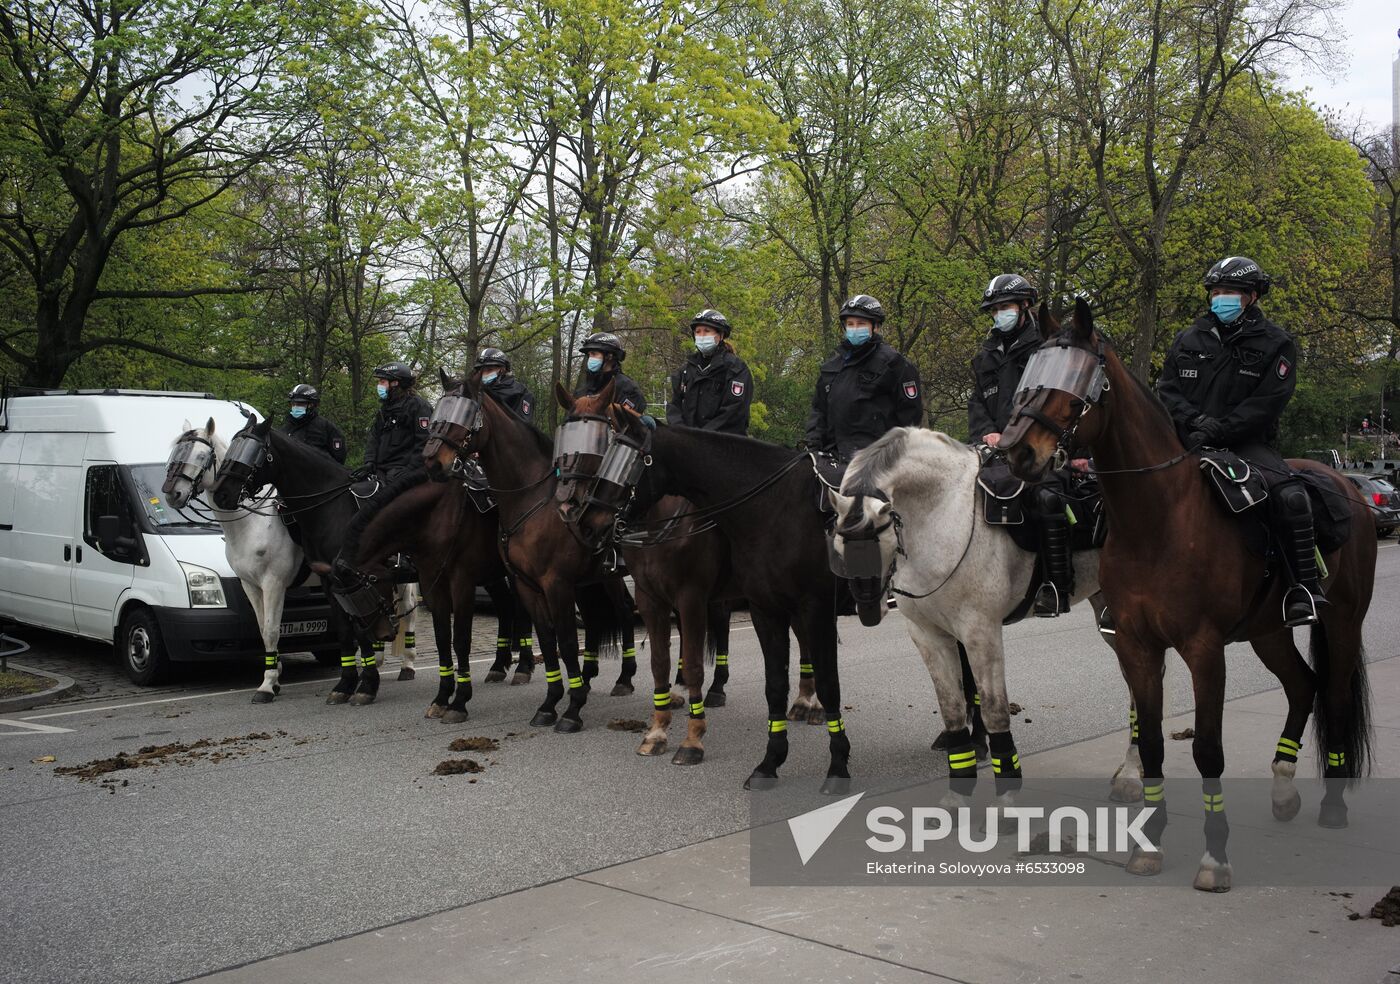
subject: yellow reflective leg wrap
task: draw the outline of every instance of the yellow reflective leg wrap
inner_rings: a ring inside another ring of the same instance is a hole
[[[404,643],[406,648],[411,649],[415,648],[416,644],[416,639],[415,632],[409,630],[405,635]]]
[[[341,664],[342,668],[354,668],[357,664],[357,654],[341,655]]]
[[[768,722],[768,733],[771,734],[786,732],[787,728],[787,723],[786,719],[773,720],[771,718]]]
[[[812,675],[814,671],[811,663],[803,662],[805,663],[800,663],[799,670],[801,675]]]
[[[440,665],[439,670],[440,677],[451,677],[454,671],[451,666],[444,666]]]
[[[654,708],[665,710],[669,708],[670,704],[670,691],[654,691],[653,698]]]
[[[1139,733],[1138,714],[1135,708],[1130,710],[1129,718],[1131,733],[1131,738],[1136,741],[1139,737]]]
[[[636,659],[636,651],[635,647],[625,647],[622,653],[622,659]]]
[[[727,653],[717,653],[715,658],[717,666],[727,666],[728,664],[729,657]]]
[[[498,649],[504,648],[508,648],[510,642],[509,638],[497,636],[496,641],[496,645]]]
[[[522,637],[519,641],[519,648],[532,648],[533,644],[533,637]]]
[[[264,663],[266,668],[274,668],[277,663],[277,654],[272,652],[264,653]]]
[[[976,770],[976,749],[968,749],[964,751],[948,751],[949,771],[958,772]]]
[[[583,676],[571,676],[569,679],[569,689],[573,690],[580,689],[583,685]]]
[[[690,717],[695,718],[702,718],[705,716],[704,705],[703,701],[699,702],[690,702]]]
[[[589,651],[585,650],[582,655],[583,661],[586,662],[598,662],[598,655]]]
[[[1153,784],[1144,783],[1143,789],[1144,801],[1150,803],[1164,802],[1164,787],[1161,783]]]
[[[554,683],[560,683],[562,680],[562,671],[558,670],[546,670],[546,682],[551,684]]]
[[[1295,741],[1284,736],[1280,736],[1276,748],[1276,758],[1292,761],[1296,761],[1302,747],[1301,742]]]
[[[385,643],[381,640],[375,640],[372,645],[373,651],[376,653],[380,653],[384,651],[385,647]]]
[[[1004,772],[1014,772],[1019,770],[1019,754],[1013,753],[1010,757],[993,755],[991,759],[995,775],[1000,775]]]
[[[845,731],[843,719],[839,718],[826,721],[828,732],[831,734],[838,734]]]
[[[1223,793],[1203,793],[1204,812],[1209,813],[1223,813],[1225,809]]]
[[[467,684],[471,682],[471,677],[469,671],[466,675],[458,674],[455,681],[459,684]]]
[[[974,694],[973,703],[975,707],[980,707],[982,702],[980,692]]]
[[[1327,767],[1344,767],[1346,763],[1346,757],[1345,752],[1327,752]]]

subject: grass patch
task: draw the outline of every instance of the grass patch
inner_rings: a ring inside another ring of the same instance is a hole
[[[0,673],[0,698],[22,696],[42,691],[53,685],[53,681],[49,678],[11,669]]]

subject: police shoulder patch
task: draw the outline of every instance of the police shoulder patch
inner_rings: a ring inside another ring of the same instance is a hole
[[[528,417],[531,413],[531,402],[527,399],[521,401],[521,414]]]
[[[626,407],[634,410],[636,409],[635,405],[630,397],[622,400],[621,404]]]
[[[1291,365],[1285,357],[1280,357],[1276,369],[1276,375],[1281,379],[1287,378],[1291,371]]]
[[[739,397],[743,395],[745,388],[745,383],[740,380],[735,380],[731,382],[731,391],[734,396]]]
[[[425,430],[429,429],[430,417],[426,416],[419,416],[417,420],[419,429]]]
[[[906,397],[910,399],[916,399],[918,396],[918,385],[917,381],[906,381],[903,385],[903,392]]]

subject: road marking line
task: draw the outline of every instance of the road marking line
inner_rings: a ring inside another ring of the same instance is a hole
[[[0,737],[42,734],[70,733],[73,729],[37,724],[31,724],[21,720],[0,718],[0,727],[16,729],[8,731],[0,731]]]

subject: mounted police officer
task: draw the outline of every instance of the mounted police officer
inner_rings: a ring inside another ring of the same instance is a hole
[[[532,422],[535,399],[525,386],[511,373],[511,362],[500,348],[489,347],[482,350],[472,369],[481,373],[481,383],[493,397],[525,419]]]
[[[1228,448],[1248,460],[1259,471],[1268,486],[1271,525],[1282,544],[1293,582],[1284,599],[1284,624],[1290,627],[1317,622],[1316,604],[1323,599],[1316,559],[1311,505],[1306,490],[1274,448],[1280,418],[1294,391],[1297,351],[1292,337],[1263,314],[1257,302],[1271,287],[1271,279],[1248,257],[1230,256],[1213,265],[1204,278],[1210,310],[1174,339],[1156,387],[1187,447]]]
[[[421,466],[421,455],[427,439],[432,407],[413,391],[416,376],[404,362],[394,361],[378,367],[373,371],[380,407],[369,430],[363,470],[385,481],[390,480],[405,469]]]
[[[886,314],[877,299],[863,294],[848,299],[839,312],[845,336],[834,355],[822,364],[810,414],[806,424],[806,442],[809,449],[830,453],[843,462],[897,426],[917,426],[924,419],[918,368],[879,336]]]
[[[289,393],[289,411],[281,429],[284,434],[312,447],[322,450],[339,463],[344,464],[347,452],[344,436],[337,426],[319,415],[320,393],[310,384],[300,382]]]
[[[717,310],[705,309],[691,319],[690,328],[697,349],[672,377],[672,396],[667,408],[667,420],[669,424],[742,435],[747,435],[752,397],[752,377],[743,360],[738,357],[729,341],[732,328],[725,316]]]
[[[1038,290],[1019,274],[1007,273],[994,277],[985,290],[979,309],[992,315],[990,334],[972,360],[973,386],[968,407],[970,441],[996,447],[1010,418],[1016,390],[1030,356],[1044,340],[1033,309],[1038,301]],[[1062,491],[1071,478],[1060,471],[1028,492],[1029,503],[1036,518],[1040,541],[1040,557],[1044,579],[1034,598],[1034,615],[1052,617],[1068,612],[1072,588],[1070,526]],[[1088,461],[1078,458],[1072,463],[1077,470],[1087,470]]]
[[[609,332],[596,332],[586,338],[579,350],[585,357],[583,380],[573,393],[575,397],[593,395],[601,391],[610,380],[614,381],[614,402],[625,406],[639,414],[645,413],[647,404],[640,388],[635,382],[621,371],[620,366],[626,357],[626,351],[619,337]]]

